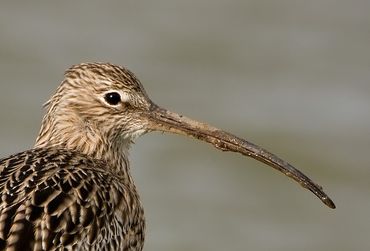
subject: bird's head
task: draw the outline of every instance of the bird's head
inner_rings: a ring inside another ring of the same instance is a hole
[[[152,104],[140,82],[133,73],[126,69],[118,66],[106,63],[86,63],[73,66],[66,71],[64,79],[56,92],[46,104],[47,112],[44,118],[39,136],[36,142],[36,146],[61,146],[100,158],[105,151],[120,150],[126,151],[133,140],[149,130],[145,116],[151,108]]]
[[[198,122],[159,107],[150,100],[139,80],[129,70],[115,65],[103,63],[86,63],[71,67],[66,71],[64,80],[47,104],[47,112],[44,118],[39,136],[36,142],[36,147],[58,146],[83,153],[99,159],[119,159],[120,153],[125,158],[131,142],[140,135],[150,131],[158,131],[174,133],[192,137],[209,143],[221,150],[237,152],[253,158],[274,168],[292,178],[306,188],[310,190],[328,206],[334,208],[334,204],[321,188],[302,173],[286,162],[262,148],[238,137],[204,123]]]

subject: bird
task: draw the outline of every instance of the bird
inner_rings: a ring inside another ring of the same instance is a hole
[[[288,176],[313,193],[330,208],[335,208],[335,204],[328,196],[321,187],[296,168],[263,148],[215,127],[172,112],[157,105],[150,99],[138,78],[127,68],[108,63],[82,63],[73,66],[66,70],[62,81],[56,91],[45,105],[46,110],[35,145],[31,149],[0,159],[0,250],[18,251],[23,250],[107,250],[141,251],[144,245],[145,233],[145,224],[144,209],[131,174],[128,156],[130,147],[139,136],[155,131],[184,135],[209,143],[220,150],[240,153],[264,163]]]

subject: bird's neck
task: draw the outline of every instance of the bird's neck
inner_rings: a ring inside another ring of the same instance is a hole
[[[110,171],[123,178],[132,181],[129,165],[128,152],[131,144],[131,140],[112,135],[108,132],[104,132],[99,126],[83,120],[79,117],[74,117],[70,114],[64,118],[63,114],[58,114],[55,116],[46,115],[43,120],[41,129],[35,144],[35,148],[52,147],[65,149],[83,154],[95,159],[102,160],[107,162],[107,167]]]

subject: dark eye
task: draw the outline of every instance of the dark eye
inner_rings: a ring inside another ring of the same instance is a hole
[[[104,98],[107,103],[111,105],[116,105],[121,102],[121,97],[119,93],[115,92],[109,92],[111,93],[107,93]]]

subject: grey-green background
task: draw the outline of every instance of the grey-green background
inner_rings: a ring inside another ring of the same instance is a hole
[[[234,154],[220,152],[203,143],[173,135],[150,134],[140,138],[132,148],[131,158],[135,179],[145,207],[148,226],[145,250],[177,251],[306,250],[327,251],[370,250],[370,240],[370,7],[370,1],[318,0],[309,1],[239,0],[174,0],[140,1],[128,0],[124,1],[2,1],[0,5],[0,152],[2,156],[31,147],[38,132],[43,112],[42,105],[57,87],[66,68],[73,64],[88,61],[107,61],[126,66],[137,74],[155,102],[170,109],[218,126],[261,145],[289,161],[320,183],[336,202],[338,208],[334,211],[326,207],[310,193],[280,174],[253,160]]]

